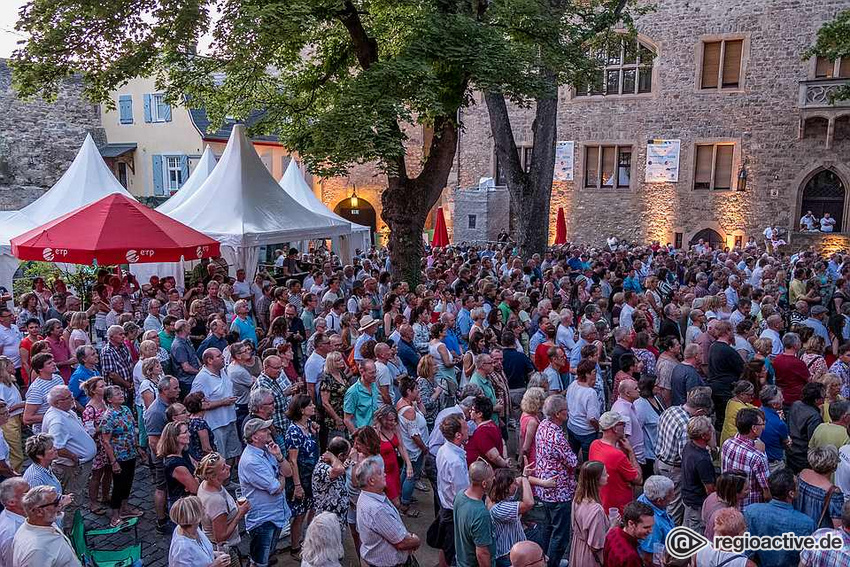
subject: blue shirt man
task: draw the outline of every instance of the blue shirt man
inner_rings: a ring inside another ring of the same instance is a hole
[[[664,544],[667,535],[676,525],[676,523],[667,511],[657,506],[647,498],[646,494],[642,494],[637,500],[648,505],[652,508],[654,515],[654,523],[652,531],[646,538],[640,541],[638,548],[641,552],[651,554],[654,552],[654,546],[657,544]]]
[[[411,341],[406,341],[403,335],[401,339],[398,343],[398,356],[405,368],[409,376],[413,377],[417,376],[417,368],[420,358],[420,357]],[[412,328],[410,331],[412,335]]]
[[[630,290],[636,293],[642,293],[643,289],[640,283],[638,276],[633,272],[633,273],[625,278],[623,284],[623,290],[628,291]]]
[[[457,316],[457,327],[459,336],[459,340],[465,350],[469,347],[467,342],[472,323],[471,314],[470,310],[465,307],[460,310]]]
[[[449,352],[457,355],[458,356],[462,356],[459,339],[454,329],[451,328],[446,330],[446,335],[443,341]]]
[[[71,375],[68,386],[75,399],[81,406],[85,407],[89,400],[89,398],[84,392],[81,387],[81,384],[92,377],[101,375],[97,368],[91,369],[82,364],[80,364]]]
[[[769,461],[778,461],[784,459],[784,441],[789,438],[789,430],[787,425],[778,414],[776,410],[768,406],[762,405],[762,410],[765,416],[765,426],[760,437],[765,446],[765,450]]]
[[[802,322],[803,325],[813,329],[815,334],[820,337],[824,338],[826,345],[831,343],[827,329],[823,322],[818,318],[827,312],[826,308],[819,305],[811,307],[810,316]]]

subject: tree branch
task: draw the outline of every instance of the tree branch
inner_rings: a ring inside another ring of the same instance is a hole
[[[523,184],[525,173],[522,168],[504,95],[497,93],[485,92],[485,100],[487,105],[491,128],[493,135],[496,154],[501,165],[508,174],[508,187],[514,186],[518,188]]]
[[[344,4],[346,8],[338,14],[339,19],[349,32],[358,62],[364,70],[369,69],[372,65],[378,61],[378,48],[376,40],[368,35],[364,27],[358,11],[351,1],[347,0]]]

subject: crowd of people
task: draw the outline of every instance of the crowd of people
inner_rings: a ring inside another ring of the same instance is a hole
[[[68,534],[83,507],[115,527],[144,513],[130,504],[131,497],[153,498],[157,532],[170,540],[170,567],[268,566],[277,562],[278,542],[288,533],[290,555],[307,567],[417,565],[417,550],[426,545],[438,550],[440,565],[518,567],[676,565],[665,546],[666,534],[679,525],[703,535],[830,535],[844,542],[843,550],[752,550],[743,554],[709,544],[692,559],[697,567],[850,565],[850,271],[850,256],[759,247],[752,239],[744,249],[715,250],[702,241],[688,250],[620,243],[612,236],[602,248],[566,244],[522,260],[509,244],[429,250],[416,286],[391,278],[385,250],[371,250],[344,267],[322,249],[305,262],[294,249],[280,255],[275,272],[229,276],[222,259],[200,262],[181,289],[173,277],[152,277],[145,283],[104,270],[84,302],[59,279],[34,281],[31,291],[0,309],[0,512],[0,564],[18,567],[78,565]],[[142,465],[151,471],[151,494],[134,494],[134,477]],[[428,514],[427,533],[412,533],[410,519]],[[342,557],[349,537],[357,557]]]

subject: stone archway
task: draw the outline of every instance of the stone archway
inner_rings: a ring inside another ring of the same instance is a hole
[[[360,225],[369,227],[373,234],[377,233],[377,217],[375,209],[368,201],[363,198],[358,196],[356,199],[356,206],[352,206],[352,198],[346,198],[339,202],[334,209],[334,213],[350,221]]]
[[[695,245],[699,242],[700,238],[714,250],[720,249],[721,251],[726,245],[726,239],[717,231],[711,228],[705,228],[695,233],[689,241],[689,247]]]
[[[839,232],[844,230],[844,224],[848,216],[847,211],[848,202],[847,195],[847,187],[837,172],[830,168],[820,168],[811,174],[800,187],[801,196],[799,202],[799,207],[795,221],[811,210],[815,218],[821,219],[827,213],[836,220],[834,231]]]

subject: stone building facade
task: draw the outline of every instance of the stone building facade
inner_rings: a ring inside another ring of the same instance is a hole
[[[795,230],[803,207],[840,216],[838,229],[850,232],[850,106],[830,106],[827,93],[836,85],[850,80],[850,62],[802,59],[821,25],[849,6],[849,0],[753,0],[749,2],[668,0],[654,3],[655,10],[637,19],[639,49],[623,45],[624,52],[609,54],[601,84],[581,89],[561,87],[557,139],[575,142],[573,180],[554,184],[549,222],[552,238],[558,206],[566,211],[568,238],[576,242],[598,243],[610,234],[629,239],[685,243],[700,235],[732,245],[751,236],[759,236],[769,222]],[[477,186],[479,178],[498,175],[486,105],[479,94],[473,107],[464,111],[458,170],[453,174],[460,187]],[[681,140],[677,183],[645,183],[647,144],[649,140]],[[533,112],[512,108],[512,125],[519,146],[531,146]],[[654,57],[637,59],[643,49],[652,50]],[[454,214],[454,225],[464,220]]]
[[[73,160],[84,140],[87,133],[91,134],[98,145],[105,144],[106,138],[101,122],[99,106],[87,102],[81,95],[82,86],[79,78],[71,78],[65,82],[55,102],[48,103],[40,99],[22,101],[15,93],[11,85],[11,71],[4,60],[0,60],[0,210],[16,210],[25,206],[40,196],[58,180]]]

